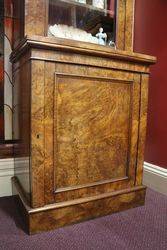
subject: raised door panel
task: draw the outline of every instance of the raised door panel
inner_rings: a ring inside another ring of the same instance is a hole
[[[138,129],[139,103],[139,83],[134,84],[135,80],[120,79],[99,77],[83,76],[61,73],[55,73],[54,98],[54,178],[54,189],[58,200],[83,197],[89,195],[89,191],[95,194],[101,192],[111,191],[112,187],[116,183],[117,187],[120,185],[134,183],[137,146]]]

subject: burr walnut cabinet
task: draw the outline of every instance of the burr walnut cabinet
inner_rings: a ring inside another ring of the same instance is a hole
[[[135,53],[132,51],[133,45],[132,41],[133,33],[133,0],[119,0],[115,8],[116,22],[115,42],[117,49],[106,46],[69,39],[65,39],[47,36],[49,6],[49,1],[39,0],[35,1],[29,0],[19,9],[24,11],[17,11],[18,17],[17,30],[15,35],[14,48],[11,58],[13,65],[13,80],[14,84],[13,97],[14,112],[13,127],[14,138],[17,142],[14,147],[15,161],[15,175],[12,180],[13,184],[13,192],[17,195],[19,203],[30,233],[48,230],[130,208],[144,204],[146,187],[142,185],[142,173],[147,114],[147,102],[149,71],[149,66],[155,62],[155,57]],[[99,19],[106,28],[105,15]],[[57,6],[61,8],[63,2],[70,5],[69,1],[58,1],[62,3]],[[109,34],[113,36],[114,32],[114,27]],[[82,9],[83,3],[76,3]],[[18,0],[14,9],[18,10]],[[34,10],[34,4],[38,7]],[[88,22],[92,29],[92,23]],[[50,1],[52,5],[55,1]]]

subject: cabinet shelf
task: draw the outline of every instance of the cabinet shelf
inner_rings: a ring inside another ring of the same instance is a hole
[[[96,11],[104,14],[108,14],[113,17],[114,17],[114,11],[100,8],[90,5],[91,4],[82,3],[70,0],[53,0],[50,2],[54,5],[56,5],[63,6],[63,8],[65,3],[67,7],[77,6],[80,7],[87,9]]]

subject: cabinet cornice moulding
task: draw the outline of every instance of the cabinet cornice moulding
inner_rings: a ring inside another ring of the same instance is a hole
[[[147,65],[154,64],[156,61],[156,57],[142,54],[136,53],[129,51],[124,51],[116,49],[116,50],[109,47],[102,46],[94,44],[84,42],[80,42],[68,39],[55,38],[45,37],[35,36],[31,36],[33,37],[27,37],[24,39],[22,41],[16,48],[12,53],[10,59],[13,63],[14,62],[24,53],[30,48],[46,49],[47,50],[48,49],[56,51],[64,51],[72,53],[81,54],[87,54],[91,56],[98,56],[106,58],[122,60],[122,61],[127,60],[130,62],[143,63]]]

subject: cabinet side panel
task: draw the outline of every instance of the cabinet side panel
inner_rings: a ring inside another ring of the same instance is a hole
[[[30,161],[30,63],[26,62],[17,69],[13,74],[13,85],[14,83],[13,90],[13,137],[17,142],[14,146],[14,159],[15,175],[19,181],[24,192],[29,201],[30,189],[29,169]]]
[[[45,159],[44,144],[44,71],[45,65],[44,61],[32,61],[31,64],[31,77],[32,81],[31,90],[31,179],[32,203],[32,207],[34,207],[43,206],[45,202],[44,201],[44,163]]]
[[[45,105],[44,103],[45,109],[45,121],[44,126],[45,132],[45,143],[44,141],[45,147],[45,203],[48,204],[54,202],[53,186],[55,185],[53,184],[54,178],[54,172],[53,151],[53,107],[54,99],[53,101],[54,93],[54,89],[55,69],[55,63],[51,63],[47,62],[48,63],[45,63],[45,99],[44,97]]]
[[[141,74],[141,95],[140,100],[141,98],[140,107],[140,119],[139,130],[138,149],[137,163],[136,176],[136,185],[140,185],[142,183],[143,169],[144,156],[145,142],[146,134],[147,116],[148,97],[148,85],[149,75],[147,75],[143,74],[142,76]]]
[[[136,159],[138,143],[138,136],[139,130],[138,132],[139,122],[139,115],[140,103],[139,105],[140,99],[140,74],[134,74],[133,92],[132,104],[132,112],[131,123],[131,127],[130,142],[129,161],[129,165],[128,163],[129,168],[128,171],[130,179],[132,185],[134,185],[135,177]]]

